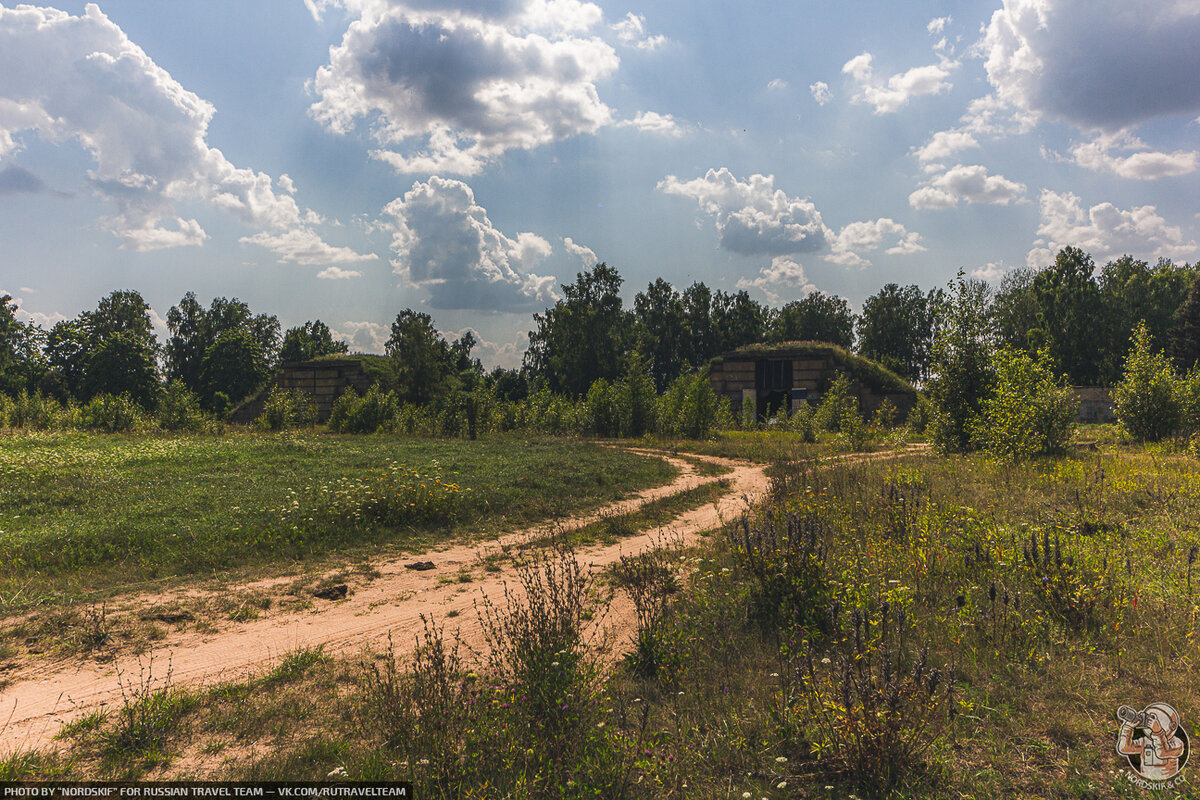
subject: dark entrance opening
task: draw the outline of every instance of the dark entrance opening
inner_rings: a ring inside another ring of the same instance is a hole
[[[792,359],[760,359],[755,362],[755,380],[757,401],[756,412],[759,419],[765,419],[774,415],[782,407],[787,407],[790,401],[791,391],[793,383]]]

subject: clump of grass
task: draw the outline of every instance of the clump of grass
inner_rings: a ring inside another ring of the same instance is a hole
[[[634,603],[637,622],[635,649],[624,658],[630,673],[642,678],[653,678],[662,668],[674,659],[670,644],[664,634],[664,617],[669,599],[679,591],[679,584],[666,550],[661,545],[635,556],[624,556],[611,568],[618,586],[626,592]]]
[[[139,761],[148,766],[165,762],[171,757],[166,745],[180,731],[184,715],[195,707],[198,701],[195,695],[171,684],[172,672],[170,664],[163,679],[155,679],[153,672],[153,657],[144,665],[139,661],[140,673],[136,680],[126,678],[122,670],[118,669],[118,680],[122,696],[121,706],[109,717],[107,725],[99,731],[99,753],[103,762],[111,765],[126,764]]]
[[[832,599],[826,568],[826,542],[830,535],[829,525],[816,509],[783,513],[769,507],[752,520],[749,514],[743,516],[740,525],[725,527],[725,533],[740,566],[753,580],[749,595],[750,617],[763,631],[776,632],[786,626],[797,626],[816,631],[822,630],[827,622],[826,610]]]
[[[795,699],[813,729],[812,749],[824,769],[835,774],[849,774],[864,790],[884,797],[902,779],[909,782],[924,769],[924,756],[946,729],[954,716],[953,677],[930,665],[928,648],[913,652],[908,621],[902,605],[894,609],[885,601],[876,610],[856,608],[846,617],[838,603],[830,609],[828,648],[816,645],[812,639],[802,641],[796,665]]]

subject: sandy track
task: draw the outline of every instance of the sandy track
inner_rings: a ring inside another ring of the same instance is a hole
[[[385,644],[390,633],[398,650],[410,648],[424,615],[473,644],[482,638],[475,603],[484,596],[501,601],[506,581],[513,583],[516,575],[510,563],[502,562],[498,573],[484,570],[484,557],[546,536],[556,530],[572,530],[610,515],[626,513],[649,502],[719,480],[697,475],[693,463],[654,452],[681,469],[675,481],[591,513],[552,526],[542,525],[492,540],[393,558],[374,565],[380,576],[355,588],[347,599],[334,602],[315,600],[312,610],[275,614],[240,623],[221,621],[214,632],[175,631],[154,645],[152,663],[148,657],[118,657],[115,663],[100,664],[79,658],[25,666],[8,676],[13,682],[0,692],[0,753],[55,746],[53,738],[63,723],[97,708],[119,706],[124,695],[146,678],[163,681],[169,669],[171,685],[205,685],[261,672],[296,648],[321,646],[330,654]],[[714,503],[686,512],[663,528],[646,531],[613,545],[580,551],[579,560],[595,572],[614,562],[622,555],[650,547],[667,532],[686,539],[718,526],[764,492],[768,483],[761,466],[721,459],[703,459],[731,467],[733,471],[721,477],[732,482],[731,490]],[[290,583],[296,576],[263,580],[226,590],[233,594]],[[158,594],[122,600],[136,610],[170,599]],[[407,569],[404,564],[421,560],[433,561],[437,568],[423,572]],[[470,571],[470,583],[440,579]]]
[[[25,666],[9,677],[14,681],[0,693],[0,753],[57,746],[53,738],[62,724],[94,709],[119,707],[125,694],[149,677],[161,682],[169,674],[172,685],[201,686],[263,672],[288,653],[299,648],[322,646],[329,655],[385,645],[390,634],[398,652],[412,648],[423,615],[472,646],[482,648],[482,632],[475,603],[485,597],[502,602],[505,584],[515,585],[515,572],[510,562],[501,562],[499,572],[484,569],[485,556],[545,537],[556,530],[573,530],[609,515],[625,513],[653,500],[717,482],[718,478],[698,476],[692,463],[655,451],[640,451],[665,458],[681,470],[675,481],[592,513],[550,526],[542,525],[482,543],[462,544],[419,554],[404,555],[374,564],[379,576],[354,588],[348,599],[332,602],[317,599],[313,608],[299,612],[279,612],[247,622],[221,621],[211,632],[175,631],[154,645],[153,658],[118,657],[114,663],[102,664],[78,658]],[[665,536],[684,546],[738,514],[766,492],[769,482],[761,465],[712,457],[695,457],[733,469],[721,478],[731,481],[730,490],[710,503],[681,514],[668,524],[609,545],[580,550],[579,559],[592,573],[604,569],[624,555],[639,552],[662,542]],[[616,605],[606,617],[608,641],[626,636],[633,630],[629,610]],[[292,582],[296,575],[259,581],[226,590],[231,593],[255,591]],[[164,601],[162,594],[125,599],[135,609]],[[406,569],[405,564],[420,560],[433,561],[436,569],[425,571]],[[845,460],[894,458],[898,453],[879,453]],[[465,571],[472,575],[469,584],[456,579]]]

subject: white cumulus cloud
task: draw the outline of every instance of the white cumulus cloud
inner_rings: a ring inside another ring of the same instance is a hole
[[[714,217],[722,248],[744,255],[782,255],[823,251],[828,248],[831,232],[824,224],[819,212],[810,200],[791,197],[781,190],[774,187],[774,176],[755,174],[746,181],[739,181],[727,168],[709,169],[704,177],[683,182],[673,175],[669,175],[657,184],[657,189],[663,193],[693,198],[704,212]]]
[[[1117,136],[1100,136],[1092,141],[1076,145],[1070,151],[1075,163],[1092,171],[1109,172],[1127,179],[1148,180],[1184,175],[1195,172],[1200,162],[1200,152],[1183,150],[1167,153],[1154,151],[1137,137],[1126,134]],[[1129,155],[1114,154],[1124,151]]]
[[[869,53],[863,53],[845,63],[842,71],[853,78],[856,84],[856,90],[851,102],[872,104],[876,114],[894,113],[907,104],[912,97],[937,94],[950,90],[952,85],[948,80],[952,71],[959,66],[958,62],[943,59],[939,63],[921,66],[891,76],[885,81],[878,80],[874,74],[872,63],[874,57]]]
[[[756,289],[761,291],[772,305],[777,304],[784,294],[797,298],[806,296],[817,289],[808,279],[802,265],[784,256],[775,256],[768,267],[763,267],[753,279],[741,278],[736,283],[736,288],[745,290]]]
[[[271,176],[235,166],[205,140],[215,107],[180,85],[92,3],[79,17],[51,8],[21,5],[13,9],[0,7],[0,155],[20,149],[22,135],[32,134],[53,144],[76,140],[96,162],[88,177],[92,188],[114,205],[117,213],[102,220],[130,249],[145,250],[201,244],[208,236],[195,219],[184,219],[174,212],[178,200],[202,200],[254,227],[280,229],[299,224],[303,214],[290,193],[295,187],[281,177],[282,194],[274,191]]]
[[[335,266],[331,266],[318,272],[316,277],[320,279],[333,280],[342,280],[362,277],[363,273],[357,270],[348,270]]]
[[[953,207],[962,202],[973,204],[992,204],[1005,205],[1022,201],[1025,197],[1027,188],[1024,184],[1010,180],[1000,175],[989,175],[987,169],[980,165],[963,165],[959,164],[936,177],[909,195],[910,206],[921,209],[940,209]]]
[[[580,258],[585,269],[590,269],[600,262],[596,254],[592,249],[577,243],[570,237],[563,237],[564,248],[573,255]]]
[[[521,233],[513,240],[495,228],[483,208],[476,203],[472,189],[461,181],[433,176],[426,182],[415,182],[411,190],[385,207],[384,213],[392,218],[394,270],[408,283],[428,289],[432,308],[512,311],[531,310],[554,299],[555,276],[540,276],[529,271],[553,252],[549,243],[533,233]]]
[[[1103,262],[1127,253],[1144,258],[1195,258],[1198,249],[1197,242],[1186,238],[1182,228],[1168,224],[1153,205],[1136,206],[1125,211],[1106,201],[1085,209],[1080,197],[1071,192],[1059,193],[1046,189],[1040,195],[1040,222],[1034,247],[1027,253],[1027,264],[1032,267],[1044,266],[1052,262],[1055,254],[1063,247],[1075,246],[1091,254],[1097,262]]]
[[[813,98],[821,107],[832,101],[833,95],[828,84],[822,81],[818,81],[811,84],[809,88]]]
[[[387,340],[390,338],[390,325],[369,321],[347,321],[335,328],[331,326],[331,334],[335,340],[344,340],[350,345],[351,352],[374,353],[384,353]]]
[[[329,265],[351,263],[374,260],[378,257],[374,254],[361,254],[348,247],[337,247],[327,244],[313,229],[302,227],[288,230],[281,233],[260,232],[251,236],[240,238],[241,242],[261,246],[275,253],[281,262],[292,262],[307,265]]]
[[[1000,99],[1013,107],[1037,115],[1068,122],[1081,129],[1115,132],[1163,115],[1194,115],[1200,108],[1200,24],[1200,3],[1190,0],[1132,3],[1127,0],[1008,0],[993,14],[978,49],[985,56],[988,78]]]
[[[860,221],[851,223],[843,227],[831,244],[831,253],[827,256],[827,260],[849,266],[866,266],[871,263],[860,254],[879,249],[889,241],[894,243],[884,251],[890,255],[901,255],[926,251],[919,233],[907,231],[906,227],[890,218],[881,218],[873,221]]]
[[[309,108],[313,117],[337,133],[348,133],[365,121],[381,147],[371,153],[401,172],[473,174],[510,149],[530,149],[581,134],[591,133],[613,122],[613,111],[600,100],[596,83],[616,70],[620,62],[613,48],[595,36],[582,36],[577,28],[599,21],[599,9],[592,4],[566,0],[543,2],[436,1],[391,3],[351,0],[346,4],[358,14],[311,84],[319,99]]]
[[[619,124],[626,127],[634,127],[643,132],[674,138],[683,137],[685,130],[671,114],[661,114],[651,111],[644,111],[638,113],[634,119],[625,121]]]
[[[644,50],[650,51],[660,48],[668,42],[667,37],[660,35],[646,35],[645,17],[629,12],[624,19],[612,26],[622,43]]]

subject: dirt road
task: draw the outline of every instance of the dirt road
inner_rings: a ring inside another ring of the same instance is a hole
[[[224,619],[202,631],[179,629],[154,644],[153,659],[118,656],[111,664],[78,658],[24,665],[8,676],[12,682],[0,692],[0,754],[19,750],[53,748],[60,725],[95,709],[119,707],[124,694],[145,679],[163,680],[169,673],[171,684],[196,686],[237,679],[264,671],[292,650],[322,646],[327,654],[345,653],[366,646],[385,646],[390,633],[399,652],[412,646],[424,615],[470,644],[483,643],[476,604],[484,596],[499,601],[506,583],[515,583],[515,571],[508,560],[486,562],[487,557],[560,530],[574,530],[607,516],[626,513],[651,501],[720,480],[698,475],[692,462],[653,451],[681,469],[675,481],[593,513],[555,524],[554,530],[544,525],[480,544],[456,545],[425,553],[406,554],[374,565],[378,574],[354,587],[344,600],[314,600],[314,607],[301,611],[277,611],[243,623]],[[639,552],[661,542],[665,536],[684,545],[735,516],[766,493],[769,483],[762,465],[703,456],[701,460],[729,467],[730,489],[713,502],[683,513],[667,524],[611,544],[580,550],[579,559],[592,572],[601,571],[624,555]],[[628,609],[616,609],[606,617],[611,636],[627,637],[633,628]],[[294,576],[229,587],[226,592],[246,594],[290,582]],[[123,599],[131,614],[164,600],[158,595]],[[414,570],[404,565],[419,561],[433,561],[434,569]],[[894,453],[879,453],[865,458],[891,458]]]
[[[201,685],[234,679],[265,670],[284,655],[299,648],[321,646],[330,654],[385,644],[390,632],[399,650],[414,639],[422,614],[471,641],[480,637],[474,605],[483,593],[494,599],[502,597],[505,583],[516,578],[511,563],[493,560],[499,571],[484,568],[487,556],[548,535],[553,530],[572,530],[611,515],[626,513],[652,501],[719,480],[698,475],[693,463],[656,452],[681,470],[675,481],[592,513],[550,527],[543,525],[480,544],[458,545],[426,553],[407,554],[374,565],[379,575],[355,587],[344,601],[315,600],[313,608],[300,612],[266,614],[246,622],[221,621],[204,633],[179,629],[154,644],[152,665],[147,657],[119,656],[112,664],[77,658],[24,665],[7,676],[12,682],[0,692],[0,752],[55,747],[54,737],[62,724],[84,713],[122,703],[122,682],[127,692],[144,678],[164,679],[169,671],[172,685]],[[686,512],[663,528],[646,531],[616,544],[581,551],[580,560],[597,572],[624,555],[650,547],[667,532],[688,539],[731,518],[768,488],[760,465],[705,458],[734,470],[721,477],[731,481],[731,490],[714,503]],[[294,576],[229,587],[228,593],[248,593],[291,582]],[[165,600],[162,595],[121,599],[132,613]],[[434,569],[414,570],[404,566],[417,561],[433,561]]]

